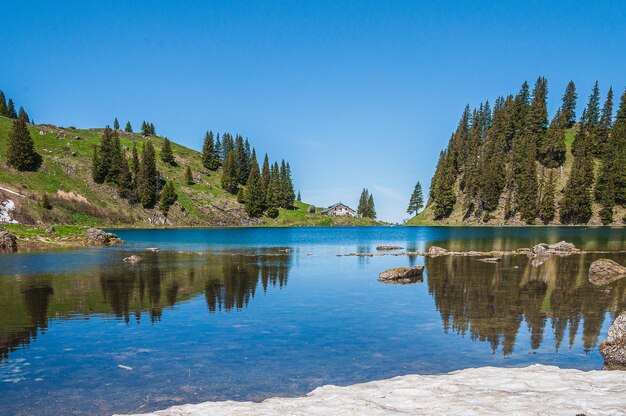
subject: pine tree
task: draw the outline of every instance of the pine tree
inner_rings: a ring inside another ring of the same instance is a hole
[[[569,178],[564,191],[564,196],[560,206],[560,212],[561,222],[565,224],[584,224],[588,222],[592,215],[592,209],[591,186],[593,182],[593,158],[591,146],[591,138],[587,130],[587,126],[583,120],[588,120],[585,109],[579,125],[579,129],[575,137],[576,151],[572,168]]]
[[[599,101],[600,97],[598,82],[596,81],[588,102],[587,106],[584,110],[581,119],[581,123],[584,123],[585,138],[584,143],[588,143],[588,148],[592,151],[598,144],[599,121],[600,115]],[[579,145],[584,142],[580,140],[574,140],[572,147],[572,153],[575,157],[580,152]]]
[[[441,174],[437,181],[433,199],[434,201],[434,214],[436,219],[440,219],[450,216],[456,202],[456,196],[454,188],[455,181],[454,168],[452,163],[446,155],[444,155],[444,161]]]
[[[245,210],[250,217],[257,217],[261,216],[265,208],[265,201],[264,188],[258,165],[256,158],[251,158],[251,166],[249,176],[246,182],[245,205]]]
[[[595,157],[602,159],[607,149],[611,127],[612,127],[613,111],[613,91],[611,86],[608,91],[605,103],[602,110],[599,122],[597,136],[597,145],[593,148]]]
[[[117,187],[119,196],[133,202],[136,200],[135,185],[131,171],[127,159],[123,155],[119,163],[119,171],[117,181]]]
[[[193,185],[194,183],[193,175],[191,170],[190,166],[187,166],[185,173],[185,181],[187,185]]]
[[[612,163],[614,168],[612,171],[613,187],[615,195],[615,203],[626,207],[626,152],[623,150],[626,149],[626,89],[621,98],[620,105],[615,122],[611,131],[611,135],[609,145]]]
[[[133,176],[136,178],[140,168],[140,163],[137,149],[136,142],[133,142],[132,155],[132,168]]]
[[[369,191],[365,188],[364,188],[361,193],[357,209],[357,214],[362,217],[367,217],[368,213],[368,209]]]
[[[409,205],[407,209],[407,213],[412,214],[416,214],[423,208],[424,204],[423,193],[421,185],[419,181],[418,181],[414,188],[413,192],[410,198]]]
[[[149,128],[150,134],[156,136],[156,130],[154,124],[150,123],[149,124]]]
[[[106,175],[106,173],[103,168],[102,159],[99,150],[99,146],[95,145],[93,146],[92,167],[92,178],[94,182],[99,183],[103,183]]]
[[[16,112],[14,103],[12,99],[9,99],[8,102],[7,109],[8,117],[14,119],[18,118],[17,112]]]
[[[52,209],[52,206],[49,200],[49,199],[48,195],[44,193],[42,197],[41,203],[41,207],[48,210]]]
[[[298,190],[297,197],[298,198],[296,198],[298,202],[301,202],[302,201],[301,197],[300,190]]]
[[[280,174],[278,165],[275,161],[270,170],[270,181],[267,189],[266,200],[266,204],[267,208],[276,208],[279,206],[280,190]]]
[[[125,128],[125,132],[132,133],[133,131],[132,125],[131,125],[130,121],[127,121]]]
[[[238,183],[244,185],[247,180],[247,172],[248,160],[242,135],[237,135],[235,141],[235,153],[236,159],[235,161],[236,165],[237,179]]]
[[[575,111],[576,107],[576,102],[578,97],[576,92],[576,88],[574,82],[570,81],[567,86],[564,94],[562,100],[562,105],[561,109],[562,115],[566,124],[565,127],[570,128],[574,125],[576,117]]]
[[[243,187],[240,187],[237,192],[236,197],[237,202],[241,204],[244,204],[245,202],[245,192]]]
[[[170,139],[166,138],[165,137],[164,142],[161,151],[161,160],[165,163],[171,166],[175,166],[176,164],[174,156],[172,151]]]
[[[164,216],[168,215],[170,208],[176,201],[178,197],[175,190],[174,183],[171,181],[167,181],[161,192],[159,200],[159,207]]]
[[[5,94],[4,93],[1,89],[0,92],[0,116],[8,117],[8,111]]]
[[[373,219],[377,218],[377,214],[375,208],[374,199],[373,194],[369,194],[368,200],[367,203],[367,217]]]
[[[279,172],[280,174],[279,184],[280,184],[279,202],[279,206],[286,209],[290,209],[293,207],[295,196],[293,185],[291,177],[291,170],[289,164],[282,160]]]
[[[232,194],[236,193],[238,189],[237,169],[236,162],[236,157],[235,152],[231,150],[226,156],[223,168],[223,172],[221,182],[223,189]]]
[[[541,198],[540,202],[539,215],[543,222],[547,224],[554,219],[556,211],[555,204],[556,180],[553,169],[552,171],[551,169],[545,177],[542,186]]]
[[[146,141],[142,149],[140,167],[137,177],[137,192],[139,200],[145,208],[153,208],[157,200],[158,182],[158,172],[156,166],[156,157],[154,147],[150,141]]]
[[[213,132],[209,130],[205,135],[202,151],[202,162],[204,167],[210,170],[214,171],[218,169],[220,163],[217,152],[215,146],[213,136]]]
[[[117,117],[114,119],[113,128],[114,130],[118,130],[120,129],[120,125],[118,120]]]
[[[30,119],[28,115],[22,106],[20,106],[18,116],[18,118],[22,120],[26,123],[30,123]]]
[[[21,119],[16,119],[13,124],[8,136],[7,151],[7,164],[12,167],[20,171],[32,171],[37,170],[42,160],[41,156],[35,151],[34,142],[29,132],[25,121]]]
[[[565,131],[565,127],[567,123],[561,109],[559,109],[552,120],[546,133],[545,138],[539,150],[539,155],[538,157],[543,166],[550,168],[554,168],[562,166],[565,162],[566,158]]]
[[[223,155],[222,148],[222,144],[219,133],[217,133],[216,138],[214,149],[214,152],[219,164],[223,163],[224,160]]]
[[[271,179],[270,166],[269,159],[267,153],[266,153],[264,157],[262,171],[261,175],[266,193],[269,188],[270,180]]]

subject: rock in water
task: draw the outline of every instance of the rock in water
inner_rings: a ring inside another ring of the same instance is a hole
[[[550,256],[547,244],[541,243],[534,246],[531,251],[527,254],[529,258],[546,258]]]
[[[15,235],[4,229],[0,228],[0,251],[14,252],[17,251],[17,240]]]
[[[605,361],[604,369],[611,370],[626,370],[626,312],[622,312],[615,320],[609,329],[607,338],[600,346],[600,352]]]
[[[87,228],[87,243],[95,245],[114,245],[123,243],[123,241],[114,234],[105,232],[102,230],[94,228]]]
[[[135,263],[143,260],[142,257],[136,255],[132,255],[123,259],[124,262]]]
[[[386,251],[399,250],[403,249],[403,247],[397,246],[377,246],[376,249],[378,251]]]
[[[385,283],[398,284],[407,284],[419,282],[423,281],[422,274],[425,266],[416,266],[410,268],[402,267],[389,269],[382,272],[379,275],[378,281]]]
[[[445,255],[449,254],[447,253],[449,252],[445,249],[437,246],[433,246],[431,247],[430,247],[427,253],[428,256],[435,257]]]
[[[478,259],[478,261],[479,261],[487,263],[497,263],[501,261],[502,259],[499,257],[489,257],[485,258]]]
[[[548,250],[551,254],[564,255],[569,254],[580,251],[574,244],[563,241],[548,245]]]
[[[614,261],[609,259],[599,259],[592,263],[589,269],[588,277],[590,282],[595,285],[605,285],[619,279],[626,277],[626,267],[620,265]]]

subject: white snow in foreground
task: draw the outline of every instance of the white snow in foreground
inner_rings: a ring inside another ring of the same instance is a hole
[[[343,387],[323,386],[300,398],[270,398],[260,403],[227,401],[178,406],[148,414],[152,416],[247,415],[374,415],[415,415],[430,414],[453,415],[516,415],[541,414],[573,416],[582,413],[589,415],[626,415],[626,371],[583,371],[540,365],[533,365],[525,368],[506,368],[486,367],[457,371],[442,375],[419,376],[411,375]]]
[[[10,215],[13,210],[15,210],[15,205],[13,201],[9,199],[8,198],[5,202],[1,203],[0,204],[0,223],[8,223],[17,224],[18,222],[17,221],[12,219]]]

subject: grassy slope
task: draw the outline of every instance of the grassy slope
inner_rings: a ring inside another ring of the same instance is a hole
[[[5,155],[8,134],[13,121],[0,116],[0,186],[24,194],[28,198],[22,198],[0,191],[0,202],[6,199],[12,199],[17,207],[12,216],[24,224],[64,224],[102,226],[140,226],[163,223],[163,218],[158,210],[147,210],[118,197],[116,191],[112,186],[95,184],[91,178],[91,161],[93,145],[100,143],[102,129],[66,129],[48,125],[28,126],[37,150],[43,157],[43,164],[37,172],[19,172],[6,166]],[[242,205],[236,202],[236,198],[221,188],[221,171],[209,172],[201,164],[200,153],[172,142],[172,148],[178,166],[168,166],[158,159],[158,168],[165,179],[174,181],[179,198],[168,217],[168,225],[185,226],[223,226],[249,224]],[[268,226],[310,225],[371,225],[374,221],[330,217],[306,212],[308,205],[297,203],[294,210],[281,210],[277,219],[261,218]],[[152,141],[159,155],[164,140],[159,137],[145,137],[140,134],[121,133],[121,146],[131,149],[134,141],[140,150],[146,140]],[[184,175],[187,166],[191,167],[196,184],[190,185],[185,184]],[[45,193],[49,196],[53,208],[49,210],[40,207],[40,200]],[[126,155],[130,158],[130,149]],[[74,193],[63,195],[58,193]]]
[[[464,220],[464,210],[462,194],[457,191],[457,202],[450,217],[444,220],[435,220],[432,205],[427,206],[422,212],[408,221],[406,225],[465,225],[469,224],[502,225],[508,224],[515,225],[519,225],[523,224],[519,219],[515,219],[505,222],[502,218],[504,198],[502,198],[500,206],[493,214],[496,217],[486,223],[479,219]],[[566,160],[563,167],[555,170],[557,178],[556,199],[558,204],[562,198],[564,190],[572,168],[574,158],[571,153],[571,149],[575,132],[573,128],[566,132],[565,145],[566,143]],[[626,213],[626,209],[620,207],[616,207],[614,218],[614,225],[622,225],[621,220]],[[601,225],[598,215],[600,208],[598,204],[594,202],[593,207],[594,215],[589,224],[596,225]],[[596,162],[596,175],[599,168],[597,160]],[[550,225],[555,225],[560,224],[557,220]],[[538,174],[540,171],[541,167],[538,163]]]

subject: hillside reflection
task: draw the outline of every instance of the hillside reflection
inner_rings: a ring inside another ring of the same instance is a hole
[[[524,322],[530,332],[530,348],[537,351],[544,342],[543,337],[548,323],[554,336],[554,347],[558,353],[565,342],[570,348],[581,330],[582,344],[586,352],[598,345],[599,337],[607,312],[615,313],[626,309],[626,279],[599,288],[588,283],[587,274],[590,263],[599,258],[616,256],[587,254],[564,257],[553,257],[538,267],[534,267],[526,257],[505,257],[500,264],[487,264],[470,257],[443,257],[426,259],[429,292],[434,298],[445,332],[452,331],[460,335],[469,335],[471,339],[490,342],[494,354],[500,345],[505,356],[512,354],[516,345],[516,340]]]
[[[264,293],[273,286],[281,288],[287,284],[289,270],[291,266],[291,255],[278,249],[254,254],[233,254],[194,256],[189,254],[171,253],[147,254],[142,262],[133,265],[121,264],[107,268],[62,275],[52,274],[19,275],[0,280],[0,362],[6,359],[9,353],[44,334],[51,319],[64,319],[83,318],[93,314],[110,315],[129,323],[132,319],[138,323],[147,318],[153,323],[160,320],[165,309],[203,293],[209,313],[228,312],[245,308],[261,286]]]

